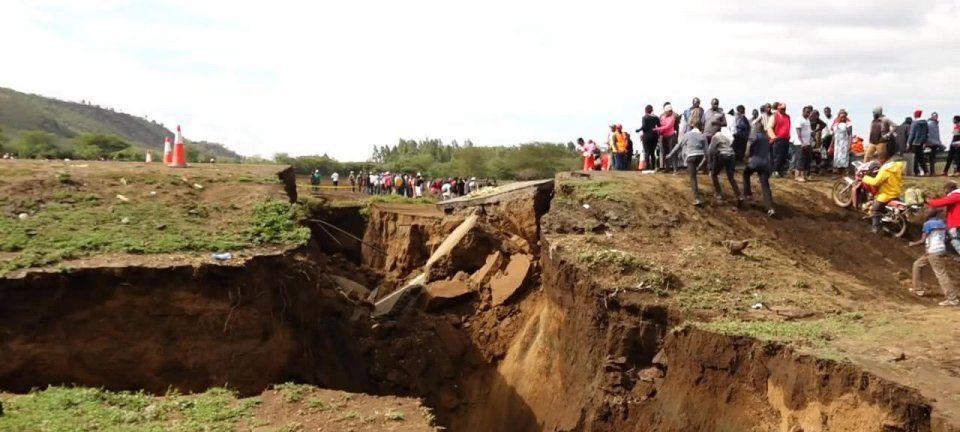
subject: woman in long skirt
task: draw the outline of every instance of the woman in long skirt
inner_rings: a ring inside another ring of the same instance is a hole
[[[851,145],[851,141],[853,136],[852,129],[852,124],[845,110],[841,109],[835,122],[831,127],[831,131],[833,135],[833,166],[840,173],[844,172],[849,165],[849,157]]]

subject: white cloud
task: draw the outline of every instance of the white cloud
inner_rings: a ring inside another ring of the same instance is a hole
[[[783,100],[795,108],[808,104],[848,108],[863,133],[872,107],[882,103],[892,118],[901,119],[919,105],[947,117],[958,111],[960,69],[951,61],[960,54],[960,6],[956,0],[933,0],[919,5],[895,0],[858,1],[644,2],[489,1],[468,3],[435,0],[330,2],[122,1],[0,1],[4,16],[0,37],[7,42],[6,60],[0,68],[0,86],[75,100],[85,99],[171,124],[182,122],[189,137],[219,141],[243,153],[269,155],[280,150],[296,154],[326,153],[344,159],[366,159],[373,145],[391,143],[400,137],[470,138],[480,145],[505,145],[534,140],[568,141],[578,136],[601,137],[610,122],[635,125],[644,104],[659,106],[667,99],[684,108],[692,96],[719,97],[725,106]]]

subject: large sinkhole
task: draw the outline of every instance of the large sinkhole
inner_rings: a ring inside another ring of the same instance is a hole
[[[640,430],[679,431],[746,430],[775,431],[924,431],[931,430],[930,405],[912,390],[892,384],[851,366],[800,356],[784,347],[677,326],[683,320],[676,312],[600,291],[588,284],[578,268],[551,255],[551,246],[540,239],[540,218],[549,208],[549,195],[532,194],[467,210],[479,219],[478,228],[426,271],[426,279],[442,283],[413,287],[389,312],[375,315],[374,301],[385,298],[418,272],[468,216],[389,205],[362,215],[360,209],[314,210],[310,217],[327,223],[313,226],[314,242],[297,250],[225,264],[75,269],[67,272],[29,273],[21,278],[4,280],[0,292],[0,391],[23,392],[53,384],[70,384],[128,390],[196,392],[223,385],[252,396],[277,383],[296,382],[345,391],[422,397],[436,414],[438,424],[452,431],[627,431]],[[486,287],[458,294],[459,285]]]

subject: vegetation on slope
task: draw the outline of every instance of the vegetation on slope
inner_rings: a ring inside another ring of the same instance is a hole
[[[158,158],[163,147],[164,138],[173,137],[173,133],[161,123],[85,102],[80,103],[70,102],[18,92],[10,89],[0,88],[0,152],[15,152],[24,157],[90,159],[102,157],[125,160],[142,160],[145,151],[150,150]],[[213,157],[219,160],[239,160],[241,156],[219,144],[203,142],[188,142],[188,157],[193,161],[203,161]],[[90,153],[88,148],[79,148],[85,141],[77,139],[86,134],[125,142],[129,151],[104,155]]]

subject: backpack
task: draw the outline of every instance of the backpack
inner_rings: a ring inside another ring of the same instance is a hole
[[[921,205],[925,202],[923,190],[915,187],[910,188],[906,189],[904,196],[904,203],[908,205]]]

